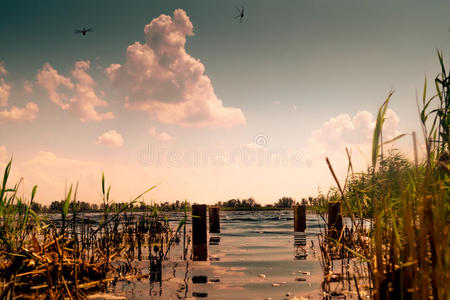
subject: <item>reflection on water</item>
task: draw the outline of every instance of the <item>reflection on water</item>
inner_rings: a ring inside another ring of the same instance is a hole
[[[306,260],[308,256],[308,252],[305,248],[307,241],[306,233],[304,232],[294,232],[294,238],[295,256],[294,254],[295,259],[300,260]]]
[[[217,234],[210,234],[209,243],[209,245],[219,245],[220,243],[220,236],[217,236]]]
[[[290,299],[296,296],[321,299],[320,289],[322,274],[319,259],[319,249],[315,249],[316,237],[323,223],[316,215],[307,215],[307,228],[305,233],[293,235],[293,211],[257,211],[255,212],[221,212],[221,233],[209,234],[208,261],[190,261],[191,250],[188,251],[187,260],[183,260],[182,246],[175,247],[171,252],[169,259],[162,262],[162,272],[143,279],[135,279],[123,282],[117,282],[108,286],[108,292],[131,299],[188,299],[198,298],[215,299]],[[130,263],[137,270],[143,274],[149,273],[150,262],[146,260],[139,261],[136,259]],[[175,225],[180,218],[177,213],[169,216]],[[187,235],[192,234],[188,223]]]

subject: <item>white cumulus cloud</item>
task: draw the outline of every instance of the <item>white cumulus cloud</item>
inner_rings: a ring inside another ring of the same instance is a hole
[[[0,76],[5,76],[9,73],[8,72],[5,67],[5,65],[3,61],[0,61]]]
[[[169,134],[165,132],[160,132],[159,134],[155,128],[156,127],[151,127],[148,132],[151,137],[154,137],[158,139],[158,140],[165,141],[169,141],[173,139],[173,137]]]
[[[122,146],[124,142],[123,138],[119,133],[114,130],[109,130],[98,137],[97,144],[107,146],[113,148],[117,148]]]
[[[37,113],[39,110],[37,104],[33,102],[29,102],[22,108],[15,106],[10,107],[12,108],[1,110],[0,113],[0,123],[13,122],[30,122],[36,118]],[[8,104],[11,89],[11,85],[6,82],[4,78],[0,78],[0,107],[6,107]],[[0,76],[4,76],[8,74],[3,62],[0,62]]]
[[[190,56],[185,50],[186,37],[193,35],[193,26],[185,11],[181,9],[176,9],[173,17],[163,14],[153,20],[145,26],[145,43],[136,42],[127,48],[125,65],[113,64],[106,69],[106,73],[115,86],[125,94],[125,107],[148,112],[150,116],[164,123],[175,124],[182,126],[205,127],[228,127],[245,124],[246,120],[240,108],[224,107],[223,103],[215,94],[210,79],[204,74],[205,68],[201,61]]]
[[[312,156],[324,158],[326,156],[335,156],[339,155],[345,157],[345,148],[361,151],[366,158],[369,157],[372,142],[373,132],[375,124],[375,118],[369,111],[360,111],[353,116],[346,114],[342,114],[332,118],[327,121],[319,128],[313,131],[309,143],[309,151]],[[383,139],[386,141],[395,137],[402,133],[398,129],[400,119],[392,109],[387,109],[385,117],[385,121],[383,127]]]
[[[25,81],[24,84],[24,91],[29,94],[31,94],[33,91],[33,84],[29,81]]]
[[[0,106],[6,106],[10,95],[11,85],[6,82],[3,78],[0,78]]]
[[[61,75],[48,63],[45,63],[41,71],[37,75],[37,83],[47,91],[49,96],[50,100],[64,110],[69,109],[70,105],[67,101],[67,97],[61,92],[59,92],[60,87],[65,87],[69,89],[73,89],[74,85],[70,79]]]
[[[168,141],[173,139],[172,136],[165,132],[161,132],[158,136],[158,139],[162,141]]]
[[[94,89],[95,83],[93,79],[87,72],[90,67],[90,61],[79,61],[75,63],[74,68],[71,74],[76,83],[74,84],[71,78],[59,74],[50,64],[46,63],[37,75],[37,83],[47,91],[50,99],[54,103],[64,110],[69,110],[79,117],[81,122],[94,121],[100,121],[112,119],[116,116],[111,112],[100,113],[95,109],[98,107],[107,107],[108,103],[104,100],[98,97]]]
[[[33,121],[36,117],[39,110],[38,106],[37,104],[32,102],[28,102],[25,107],[21,108],[14,106],[13,105],[10,109],[0,111],[0,123],[13,122],[29,122]]]
[[[302,157],[306,161],[310,161],[311,164],[324,172],[317,180],[318,184],[325,180],[329,180],[333,178],[329,172],[324,158],[328,157],[335,172],[342,185],[347,175],[348,167],[348,158],[346,152],[346,147],[349,151],[354,172],[358,172],[367,169],[371,164],[370,159],[374,126],[376,121],[374,115],[367,111],[359,111],[355,115],[343,114],[332,117],[315,130],[314,129],[308,141],[308,145]],[[383,127],[383,140],[387,141],[401,134],[399,127],[399,118],[393,110],[387,109],[385,117],[385,121]],[[395,146],[391,144],[386,147]],[[330,180],[330,184],[333,184]]]
[[[5,106],[7,105],[10,94],[11,89],[11,85],[7,83],[4,79],[5,78],[0,78],[0,107]],[[6,69],[3,61],[0,61],[0,76],[5,76],[9,73],[8,72]]]
[[[75,87],[76,93],[74,97],[69,100],[73,105],[73,111],[79,116],[81,121],[85,122],[90,120],[95,121],[99,121],[113,119],[114,115],[112,112],[100,113],[96,111],[96,107],[107,107],[108,103],[104,100],[99,98],[96,94],[93,88],[95,83],[91,76],[86,71],[89,69],[90,65],[89,61],[80,61],[75,63],[75,67],[71,74],[78,82]]]

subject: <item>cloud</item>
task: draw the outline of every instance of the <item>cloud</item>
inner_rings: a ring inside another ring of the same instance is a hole
[[[31,94],[33,91],[33,84],[29,81],[25,81],[24,84],[24,91],[29,94]]]
[[[8,110],[4,110],[0,111],[0,123],[13,122],[29,122],[33,121],[36,117],[39,110],[38,106],[37,104],[32,102],[28,102],[24,108],[19,108],[15,106],[13,106]]]
[[[21,108],[13,106],[9,109],[5,109],[0,111],[0,123],[13,122],[30,122],[36,118],[37,112],[39,111],[37,103],[32,102],[28,102],[25,107]],[[3,78],[0,78],[0,107],[4,107],[8,105],[9,97],[10,97],[11,85],[6,82]],[[8,73],[4,66],[4,62],[0,62],[0,76],[8,75]]]
[[[25,175],[25,180],[33,185],[38,185],[37,200],[40,203],[50,204],[51,201],[60,200],[63,196],[64,191],[67,187],[67,183],[72,184],[80,182],[80,188],[78,192],[78,197],[84,201],[88,201],[97,200],[98,190],[102,168],[106,173],[105,167],[95,161],[86,161],[76,160],[64,157],[60,157],[51,152],[45,151],[41,151],[29,160],[22,163],[20,161],[13,164],[12,169],[16,174],[10,182],[14,182],[15,177],[19,178]]]
[[[158,133],[156,129],[154,127],[150,127],[148,132],[151,137],[154,137],[158,139],[159,140],[164,141],[168,141],[173,139],[173,137],[167,133],[166,132],[162,132]]]
[[[6,82],[3,78],[0,78],[0,107],[5,106],[7,105],[10,94],[11,89],[11,85]],[[5,67],[3,61],[0,61],[0,76],[5,76],[9,73],[8,72]]]
[[[355,172],[366,170],[371,165],[370,158],[374,126],[376,121],[374,115],[367,111],[359,111],[353,116],[346,114],[337,115],[324,122],[320,127],[313,131],[304,152],[302,154],[302,158],[306,161],[310,161],[316,171],[325,173],[318,173],[317,181],[317,185],[325,186],[335,183],[330,180],[332,178],[324,159],[328,156],[335,173],[342,184],[347,176],[348,168],[348,158],[346,154],[346,148],[350,151],[352,165]],[[388,109],[385,116],[386,118],[383,127],[383,140],[386,141],[395,137],[401,134],[399,127],[399,118],[393,110]],[[330,182],[324,185],[324,180],[327,180]],[[394,146],[390,143],[388,147]]]
[[[6,82],[3,78],[0,78],[0,107],[6,106],[8,102],[10,94],[11,86],[11,85]],[[1,68],[0,70],[1,72]]]
[[[367,155],[370,150],[375,122],[374,117],[369,111],[360,111],[353,117],[347,114],[342,114],[332,118],[327,121],[319,128],[313,131],[309,143],[311,152],[323,157],[339,153],[345,154],[345,148],[358,148]],[[396,113],[392,110],[388,109],[385,116],[386,120],[383,126],[383,139],[386,141],[395,137],[401,133],[398,129],[399,119]]]
[[[53,201],[62,199],[68,184],[79,184],[77,200],[101,204],[101,182],[102,170],[105,175],[107,184],[112,186],[110,198],[114,201],[125,201],[139,194],[163,179],[174,177],[166,174],[166,170],[148,168],[134,165],[129,161],[125,164],[117,164],[110,161],[88,160],[75,159],[60,153],[45,151],[39,151],[30,158],[25,160],[19,153],[14,159],[8,186],[11,186],[23,176],[25,180],[25,195],[29,195],[33,186],[38,185],[36,197],[36,202],[48,205]],[[170,188],[163,193],[160,186],[145,197],[154,196],[157,192],[164,200],[175,199],[184,199],[181,194],[178,198],[173,195],[166,196],[167,191],[181,193]],[[181,176],[187,176],[185,172]],[[169,186],[174,186],[175,182]]]
[[[87,72],[90,67],[90,61],[79,61],[75,63],[74,68],[71,74],[73,79],[77,82],[76,84],[68,77],[61,75],[47,62],[42,69],[37,75],[37,83],[47,91],[50,99],[54,103],[64,110],[69,110],[79,117],[81,122],[94,121],[100,121],[112,119],[116,116],[111,112],[100,113],[95,109],[98,107],[107,107],[108,103],[104,100],[98,97],[93,88],[95,83],[91,76]],[[70,90],[71,97],[67,96],[67,90]],[[65,92],[61,91],[61,88],[66,88]]]
[[[97,144],[102,145],[104,145],[113,148],[117,148],[122,146],[124,142],[123,137],[118,133],[114,130],[111,130],[104,133],[100,136],[98,137]]]
[[[58,92],[58,90],[61,86],[69,89],[73,89],[74,85],[70,79],[59,74],[49,63],[45,63],[41,71],[37,75],[37,83],[46,90],[47,90],[50,100],[64,110],[69,109],[70,105],[67,101],[67,97],[62,93]]]
[[[9,73],[8,72],[6,69],[3,61],[0,61],[0,76],[3,76],[1,75],[5,76]]]
[[[75,63],[75,67],[72,73],[73,78],[79,80],[75,87],[76,93],[74,97],[70,99],[70,102],[74,104],[72,109],[80,118],[81,122],[92,121],[99,121],[112,119],[115,117],[112,112],[100,113],[96,111],[95,107],[107,107],[108,103],[97,96],[93,88],[94,84],[92,77],[88,75],[86,71],[89,69],[90,65],[89,61],[80,61]]]
[[[255,164],[248,166],[229,166],[217,167],[216,161],[211,161],[210,156],[200,159],[201,164],[188,164],[172,165],[172,156],[168,155],[166,165],[171,167],[162,167],[151,160],[136,162],[134,155],[122,163],[112,163],[110,159],[101,160],[77,159],[57,152],[40,151],[29,159],[17,154],[14,159],[11,176],[8,186],[12,185],[23,176],[25,180],[25,195],[30,195],[32,186],[38,185],[38,190],[35,201],[48,205],[53,201],[62,199],[66,188],[68,184],[79,184],[77,200],[101,204],[101,182],[102,170],[105,175],[107,184],[112,186],[111,199],[117,202],[123,202],[140,194],[156,183],[157,187],[145,196],[146,203],[155,202],[173,201],[177,199],[187,199],[192,202],[198,199],[206,199],[201,203],[211,203],[237,197],[241,198],[251,195],[260,203],[270,202],[281,197],[285,193],[293,195],[304,193],[303,188],[315,193],[317,185],[311,180],[318,178],[319,184],[328,184],[324,179],[323,174],[316,174],[315,168],[301,168],[294,166],[283,168],[279,172],[272,169],[266,173],[262,167]],[[297,178],[305,178],[303,184],[299,186]],[[262,190],[261,185],[266,185],[267,189]]]
[[[161,132],[158,136],[158,139],[162,141],[169,141],[173,139],[172,136],[165,132]]]
[[[106,73],[115,87],[125,94],[125,107],[148,112],[150,116],[164,123],[173,124],[188,127],[228,127],[245,124],[246,120],[240,108],[224,107],[222,102],[215,94],[210,79],[204,74],[205,68],[201,61],[190,56],[185,50],[186,36],[193,36],[193,25],[183,9],[176,9],[173,17],[163,14],[153,20],[145,26],[145,43],[136,42],[128,47],[126,53],[126,61],[124,65],[112,64],[106,69]]]

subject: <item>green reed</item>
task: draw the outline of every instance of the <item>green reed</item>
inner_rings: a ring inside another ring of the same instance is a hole
[[[179,223],[175,230],[171,229],[168,218],[155,207],[148,208],[139,217],[133,214],[133,205],[156,186],[151,187],[127,203],[119,205],[110,199],[111,186],[107,187],[104,173],[101,180],[103,208],[99,222],[79,214],[79,203],[77,199],[78,183],[75,187],[71,185],[65,195],[60,208],[60,220],[51,220],[45,215],[38,215],[32,209],[38,186],[33,187],[30,198],[28,202],[18,196],[18,190],[23,181],[21,178],[12,188],[7,187],[12,164],[10,160],[4,171],[0,194],[0,299],[18,297],[57,299],[65,297],[72,299],[86,298],[90,289],[104,286],[108,281],[119,279],[128,280],[134,278],[141,278],[150,275],[143,275],[131,265],[135,257],[135,248],[138,248],[138,260],[142,260],[142,249],[148,242],[150,266],[150,273],[161,273],[161,261],[167,258],[171,246],[179,240],[178,235],[186,223],[186,216]],[[153,256],[152,251],[157,253]]]
[[[387,153],[383,151],[387,144],[405,136],[404,134],[389,141],[383,141],[382,132],[385,115],[392,93],[388,97],[378,111],[372,144],[372,165],[367,172],[355,174],[352,167],[350,154],[348,172],[343,189],[339,183],[330,164],[328,164],[339,188],[332,193],[334,198],[339,197],[342,204],[341,209],[342,214],[351,218],[351,235],[343,228],[338,241],[327,236],[328,243],[334,245],[324,249],[325,253],[334,247],[339,248],[341,257],[357,259],[364,263],[368,272],[370,296],[375,299],[448,299],[450,295],[450,247],[450,218],[449,214],[450,200],[450,167],[449,144],[450,118],[450,79],[443,62],[442,54],[438,52],[441,71],[435,79],[436,94],[428,99],[426,80],[424,86],[420,114],[426,150],[426,155],[422,162],[418,159],[416,133],[411,134],[415,156],[414,163],[410,163],[397,151],[391,149]],[[365,218],[372,226],[362,226]],[[328,258],[325,262],[329,264]]]

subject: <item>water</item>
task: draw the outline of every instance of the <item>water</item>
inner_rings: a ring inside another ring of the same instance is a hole
[[[221,237],[218,245],[208,245],[209,261],[201,262],[182,259],[181,247],[176,248],[171,252],[170,259],[163,262],[161,282],[152,282],[148,279],[137,279],[124,282],[111,283],[107,289],[108,293],[126,297],[128,299],[177,299],[194,298],[221,299],[289,299],[295,296],[316,299],[321,298],[322,271],[319,260],[320,252],[316,237],[324,223],[317,215],[307,215],[306,245],[302,248],[294,247],[293,220],[293,212],[289,211],[221,211],[221,233],[208,235]],[[149,269],[149,260],[138,261],[134,260],[133,265],[145,275]],[[174,225],[182,215],[175,213],[169,216]],[[296,255],[302,254],[305,249],[308,255],[305,259],[296,259]],[[189,223],[187,227],[188,237],[191,233]]]

